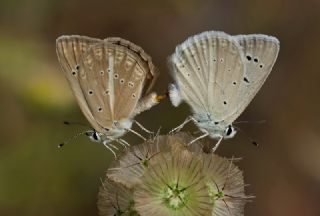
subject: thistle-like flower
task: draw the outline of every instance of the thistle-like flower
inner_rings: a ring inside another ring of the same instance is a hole
[[[106,179],[102,184],[99,191],[98,198],[98,203],[99,215],[104,216],[109,216],[131,215],[129,216],[139,215],[133,208],[134,204],[133,195],[133,191],[125,186],[119,183],[113,181],[109,179]]]
[[[139,182],[142,176],[148,168],[150,164],[153,160],[155,156],[156,156],[160,153],[168,152],[171,150],[168,142],[167,137],[161,136],[157,136],[155,139],[149,140],[139,145],[133,146],[125,151],[122,157],[115,161],[107,171],[107,177],[112,180],[121,183],[129,188],[131,188]]]
[[[149,170],[142,176],[140,184],[138,184],[134,192],[134,199],[136,202],[136,210],[142,215],[155,215],[153,216],[172,215],[190,216],[197,215],[210,215],[213,207],[210,202],[210,198],[207,187],[205,183],[203,174],[201,170],[202,166],[201,162],[197,157],[193,157],[192,153],[185,150],[179,153],[165,153],[156,158],[157,162],[149,168]]]
[[[213,154],[209,154],[205,155],[202,155],[203,161],[203,170],[206,174],[206,182],[210,196],[212,204],[214,205],[212,216],[239,216],[243,215],[244,207],[245,203],[250,200],[254,196],[246,196],[244,190],[245,185],[244,184],[242,171],[239,170],[233,163],[234,159],[229,160]]]
[[[124,152],[123,156],[108,169],[106,179],[100,190],[98,205],[101,216],[112,215],[124,215],[181,216],[205,215],[220,216],[243,215],[244,204],[250,197],[246,196],[244,192],[244,184],[242,172],[234,165],[234,161],[211,154],[204,153],[202,143],[196,142],[188,146],[189,141],[194,139],[185,133],[177,133],[179,134],[164,136],[158,136],[153,139],[136,146],[134,146]]]

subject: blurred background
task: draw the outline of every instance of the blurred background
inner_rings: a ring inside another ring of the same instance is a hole
[[[176,45],[192,35],[207,30],[221,30],[231,34],[263,33],[275,36],[281,41],[280,54],[271,74],[258,94],[239,119],[252,121],[266,120],[266,124],[250,124],[242,125],[242,129],[261,144],[259,148],[254,147],[245,135],[238,134],[234,139],[223,142],[217,153],[223,156],[244,158],[238,165],[244,170],[248,193],[257,196],[253,203],[246,204],[245,215],[274,216],[320,216],[320,103],[319,99],[320,83],[320,0],[301,1],[297,0],[240,1],[210,0],[168,0],[156,1],[144,0],[128,1],[116,0],[112,1],[58,0],[0,0],[0,136],[0,216],[13,216],[17,215],[32,216],[97,215],[96,199],[101,179],[113,158],[112,154],[101,145],[91,142],[85,137],[80,137],[62,149],[57,149],[58,144],[84,129],[76,126],[66,126],[61,123],[66,120],[86,122],[72,95],[58,63],[55,51],[55,40],[58,36],[66,34],[76,34],[102,38],[113,36],[123,37],[143,47],[146,52],[151,55],[161,74],[155,86],[156,92],[165,92],[167,85],[171,80],[166,64],[167,56],[173,52]],[[136,118],[146,127],[155,131],[161,126],[163,134],[180,123],[191,113],[186,105],[174,109],[168,101],[164,102]],[[126,140],[133,144],[141,141],[134,136],[127,135]],[[192,125],[185,129],[196,130]]]

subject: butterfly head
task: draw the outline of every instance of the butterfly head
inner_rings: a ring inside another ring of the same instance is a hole
[[[219,139],[219,138],[223,137],[223,139],[228,139],[232,138],[236,135],[237,131],[236,130],[232,125],[228,125],[227,127],[223,127],[217,126],[217,125],[213,123],[207,124],[202,127],[201,128],[201,123],[197,125],[199,126],[199,127],[203,132],[208,133],[211,138]]]
[[[89,138],[91,141],[96,142],[100,142],[102,141],[101,136],[102,134],[94,130],[92,131],[88,131],[85,133]]]
[[[237,132],[235,128],[231,125],[228,125],[225,129],[223,137],[226,139],[233,138]]]
[[[105,140],[105,138],[110,138],[115,139],[120,137],[123,135],[131,128],[132,124],[132,120],[128,119],[124,119],[117,121],[113,121],[112,125],[108,127],[100,128],[99,131],[94,130],[88,131],[86,133],[90,140],[94,142],[101,142]]]
[[[208,133],[211,138],[219,138],[223,137],[225,139],[233,138],[237,132],[235,128],[231,125],[227,125],[223,122],[225,121],[214,121],[210,114],[206,115],[194,115],[194,119],[195,118],[197,122],[196,123],[199,128],[205,133]]]

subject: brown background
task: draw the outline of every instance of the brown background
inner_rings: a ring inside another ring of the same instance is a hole
[[[110,36],[121,36],[143,47],[153,58],[161,73],[155,89],[160,92],[164,92],[170,80],[165,58],[173,52],[175,46],[191,35],[207,30],[221,30],[231,34],[263,33],[277,36],[281,42],[280,54],[273,71],[257,96],[239,119],[251,121],[265,119],[266,124],[249,124],[241,126],[245,131],[260,142],[260,149],[252,146],[246,136],[239,134],[232,140],[223,142],[217,153],[224,156],[244,157],[239,166],[245,171],[245,181],[250,185],[246,191],[257,196],[253,203],[246,205],[246,215],[273,216],[316,216],[320,215],[320,133],[320,105],[319,101],[320,79],[320,2],[316,0],[303,1],[293,0],[244,1],[208,0],[117,1],[35,0],[1,0],[0,5],[0,138],[0,214],[7,216],[20,215],[29,216],[97,215],[96,204],[96,197],[100,181],[113,156],[103,146],[90,142],[85,136],[75,140],[61,151],[56,148],[57,144],[78,132],[83,128],[61,125],[62,121],[69,120],[85,121],[60,70],[55,52],[55,39],[62,34],[77,34],[102,38]],[[166,101],[138,118],[146,127],[155,130],[161,125],[163,134],[183,121],[189,113],[187,105],[175,109]],[[129,134],[126,139],[133,143],[140,141]],[[185,129],[196,130],[194,126]]]

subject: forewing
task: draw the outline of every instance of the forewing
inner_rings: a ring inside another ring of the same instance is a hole
[[[114,82],[115,96],[114,106],[115,108],[114,114],[114,118],[118,120],[125,118],[132,118],[133,112],[136,107],[138,101],[148,94],[152,88],[158,74],[150,56],[140,47],[131,42],[117,37],[107,39],[108,42],[116,45],[116,49],[114,50],[115,60],[115,71],[118,75]]]
[[[89,108],[82,89],[79,82],[79,66],[82,61],[82,59],[88,49],[93,45],[101,42],[101,40],[87,37],[74,35],[75,36],[63,36],[59,37],[56,41],[56,50],[59,62],[64,73],[69,83],[73,93],[81,109],[85,116],[94,128],[98,130],[100,128],[95,121],[91,111]]]
[[[111,38],[107,38],[108,42],[127,48],[130,52],[132,52],[136,54],[139,61],[141,61],[141,65],[142,63],[144,68],[145,66],[147,72],[145,82],[143,87],[142,96],[146,95],[146,94],[150,93],[151,90],[159,74],[158,73],[157,69],[153,64],[151,56],[146,53],[141,47],[127,40],[117,37],[109,37]]]
[[[120,45],[112,40],[106,38],[103,42],[91,47],[87,52],[80,67],[80,75],[81,79],[80,83],[81,87],[85,93],[85,98],[92,113],[94,118],[101,127],[107,128],[111,126],[114,121],[131,118],[133,111],[142,95],[147,78],[151,74],[148,65],[138,54],[127,47]]]
[[[169,59],[169,65],[174,79],[177,85],[180,95],[185,102],[191,106],[193,112],[207,112],[208,108],[207,97],[208,93],[207,89],[208,81],[207,55],[203,56],[204,51],[207,50],[201,43],[197,35],[189,38],[181,44],[177,46],[173,55]]]
[[[219,122],[221,126],[223,121],[225,125],[229,124],[225,122],[226,117],[235,110],[238,104],[234,98],[237,97],[237,94],[243,83],[241,82],[243,78],[245,70],[244,58],[242,49],[238,42],[231,37],[230,35],[217,33],[214,32],[207,35],[209,43],[209,52],[212,60],[209,63],[208,93],[209,113],[213,121]]]
[[[233,99],[237,104],[235,112],[230,112],[230,116],[226,118],[226,121],[232,123],[243,111],[248,105],[259,90],[263,84],[270,73],[275,62],[277,58],[280,47],[279,41],[274,37],[258,34],[254,34],[250,35],[239,35],[234,37],[240,44],[243,48],[245,58],[246,66],[246,70],[244,76],[237,95]]]
[[[230,36],[222,32],[210,31],[191,37],[177,47],[175,52],[170,60],[174,78],[178,85],[182,97],[192,108],[195,113],[201,115],[210,115],[216,121],[223,120],[230,110],[231,103],[226,107],[224,103],[227,97],[237,91],[238,86],[233,86],[233,82],[238,81],[244,72],[244,60],[239,43]]]

